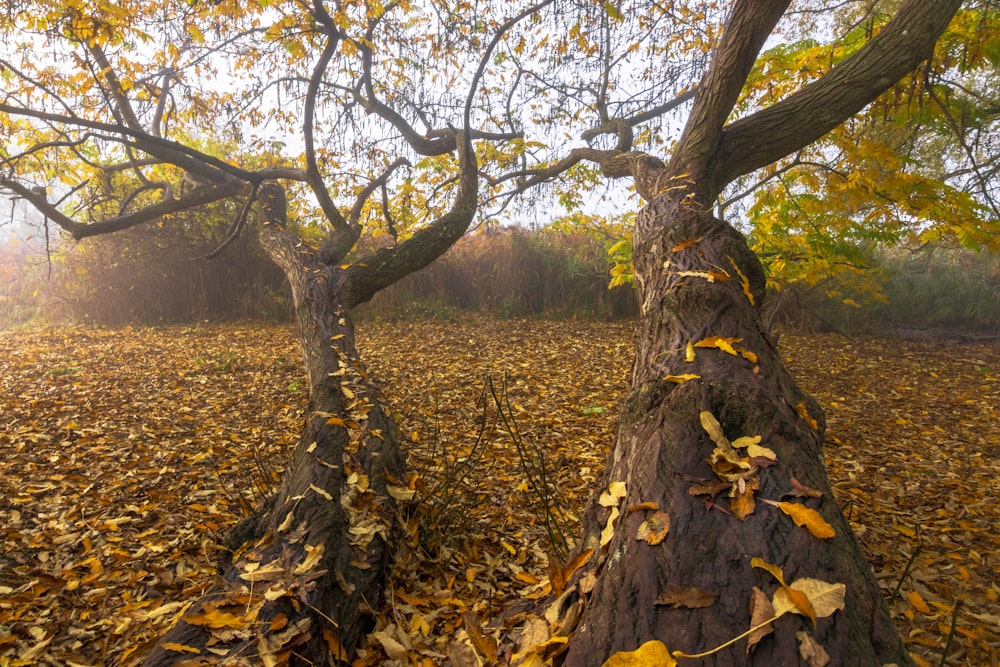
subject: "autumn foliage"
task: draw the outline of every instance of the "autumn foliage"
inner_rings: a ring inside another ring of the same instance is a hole
[[[6,664],[133,664],[197,593],[212,585],[225,528],[247,514],[276,481],[296,436],[306,399],[294,333],[285,326],[201,326],[190,328],[65,329],[0,334],[1,494],[0,499],[0,659]],[[411,451],[416,503],[401,517],[410,533],[396,554],[387,607],[361,653],[361,664],[441,664],[451,644],[514,600],[530,600],[551,585],[553,554],[543,517],[510,435],[503,427],[487,429],[497,415],[479,402],[485,375],[507,380],[508,401],[523,442],[545,459],[551,481],[574,515],[593,491],[612,439],[631,351],[629,326],[467,318],[449,323],[372,325],[361,344],[374,372],[383,379]],[[827,459],[839,503],[879,580],[912,655],[924,667],[949,654],[949,663],[977,667],[995,659],[1000,604],[995,571],[999,449],[1000,349],[996,343],[956,345],[869,340],[847,343],[834,335],[787,339],[783,355],[829,416]],[[661,605],[696,606],[707,601],[696,591],[664,591]],[[211,621],[235,627],[244,621],[218,609]],[[782,583],[761,569],[770,582],[761,586],[769,602]],[[476,456],[462,483],[453,474],[469,456]],[[447,503],[449,478],[464,492]],[[797,506],[808,496],[792,495],[782,501]],[[483,628],[483,646],[489,646],[493,629]]]

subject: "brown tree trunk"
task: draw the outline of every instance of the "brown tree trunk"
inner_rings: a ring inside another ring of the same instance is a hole
[[[806,630],[829,653],[831,664],[859,666],[910,663],[871,573],[832,494],[821,450],[824,422],[819,405],[802,392],[784,368],[759,316],[765,284],[762,268],[739,233],[696,206],[662,194],[642,211],[637,226],[634,252],[641,309],[631,387],[621,416],[619,437],[610,458],[602,487],[624,481],[627,490],[611,541],[601,548],[599,539],[611,510],[594,502],[587,511],[581,551],[594,548],[594,555],[573,581],[583,593],[575,604],[582,613],[564,658],[567,666],[601,665],[613,652],[634,650],[652,638],[663,641],[670,650],[697,653],[718,647],[751,627],[750,595],[755,586],[771,596],[779,586],[773,576],[750,564],[755,556],[782,568],[787,583],[805,577],[846,585],[846,608],[816,622],[815,630],[806,617],[786,613],[748,656],[746,639],[698,661],[696,665],[804,665],[795,632]],[[708,463],[715,445],[700,421],[703,410],[715,415],[728,438],[761,435],[761,445],[775,451],[777,463],[757,470],[756,508],[742,521],[734,515],[738,502],[724,489],[711,500],[695,486],[720,482]],[[820,540],[763,499],[782,501],[793,488],[792,479],[823,494],[818,498],[789,498],[818,511],[837,534]],[[641,524],[652,514],[651,504],[630,512],[641,503],[653,503],[669,516],[669,533],[658,545],[637,539]],[[692,587],[718,597],[704,608],[657,603],[662,594]],[[729,339],[737,355],[716,347],[687,347],[715,336]],[[678,384],[663,378],[687,374],[701,376]]]
[[[354,325],[340,298],[346,270],[324,264],[316,251],[281,229],[265,228],[261,239],[266,250],[285,271],[292,286],[298,329],[310,384],[309,414],[282,484],[261,516],[238,525],[229,539],[235,551],[221,582],[212,593],[199,600],[158,644],[144,664],[159,666],[193,658],[194,650],[214,664],[261,664],[328,665],[349,657],[374,624],[373,613],[383,602],[382,588],[391,557],[390,546],[394,523],[394,503],[388,487],[402,486],[403,468],[394,420],[380,403],[379,396],[356,352]]]

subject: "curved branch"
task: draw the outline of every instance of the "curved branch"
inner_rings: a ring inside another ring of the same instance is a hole
[[[791,0],[738,0],[725,24],[720,41],[708,69],[695,94],[691,113],[670,161],[671,171],[676,174],[686,173],[699,182],[718,146],[725,122],[732,111],[760,50],[789,5]],[[708,200],[714,199],[714,193],[710,193]]]
[[[18,116],[28,117],[68,126],[89,129],[133,139],[135,147],[168,163],[173,164],[206,180],[224,184],[228,175],[249,182],[256,180],[255,173],[238,167],[213,156],[203,153],[183,144],[159,137],[121,125],[108,123],[32,109],[0,102],[0,111]]]
[[[866,106],[931,55],[936,42],[961,4],[961,0],[905,0],[893,19],[875,36],[856,52],[820,78],[771,106],[730,124],[725,128],[708,168],[707,188],[713,196],[726,184],[739,176],[771,163],[815,141]]]
[[[125,230],[156,219],[164,215],[175,213],[237,195],[246,190],[246,184],[236,179],[231,179],[221,184],[199,188],[180,198],[167,200],[144,208],[138,211],[91,223],[81,223],[69,217],[47,201],[43,193],[39,193],[16,180],[0,177],[0,188],[5,188],[22,197],[40,212],[72,235],[77,240],[88,237]]]
[[[539,11],[555,0],[544,0],[519,13],[502,25],[484,51],[470,85],[463,112],[463,130],[453,130],[453,140],[458,149],[460,171],[458,192],[450,210],[427,227],[420,230],[406,241],[394,247],[382,249],[355,263],[348,269],[343,291],[344,305],[351,308],[367,301],[379,291],[413,272],[425,267],[451,247],[468,229],[477,211],[478,185],[478,166],[470,133],[472,103],[488,62],[495,48],[506,32],[521,20]]]
[[[393,172],[397,169],[404,166],[412,166],[407,158],[399,157],[392,163],[375,179],[368,183],[358,195],[350,213],[348,220],[352,228],[356,228],[360,232],[359,220],[365,203],[370,196],[374,193],[376,189],[383,188],[386,183]]]
[[[340,39],[339,33],[333,32],[328,35],[322,52],[313,69],[306,95],[303,125],[308,182],[324,214],[333,227],[335,234],[341,235],[350,234],[349,225],[334,202],[319,170],[315,149],[314,126],[316,102],[323,75],[336,52]]]
[[[223,252],[226,248],[234,242],[245,225],[254,202],[257,198],[260,188],[260,184],[254,184],[239,213],[231,225],[224,240],[214,249],[205,255],[197,259],[202,259],[209,260],[213,259]]]

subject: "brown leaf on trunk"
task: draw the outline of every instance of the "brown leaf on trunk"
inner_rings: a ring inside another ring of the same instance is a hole
[[[689,495],[698,496],[705,496],[714,499],[714,497],[723,491],[727,490],[731,487],[731,483],[724,481],[718,481],[711,483],[700,483],[692,484],[688,491]]]
[[[674,587],[668,589],[659,595],[654,604],[659,605],[668,605],[676,608],[680,607],[693,608],[701,608],[710,606],[717,601],[718,595],[704,590],[692,587]]]
[[[782,498],[795,497],[810,497],[817,498],[822,496],[822,492],[819,491],[810,487],[806,487],[793,476],[790,479],[792,490],[783,494]]]
[[[806,631],[799,631],[795,634],[799,642],[799,652],[801,657],[807,662],[810,667],[824,667],[831,661],[824,648]]]
[[[767,595],[754,585],[750,603],[751,618],[750,627],[755,628],[748,636],[748,643],[745,654],[749,656],[758,642],[772,632],[773,628],[769,620],[775,617],[775,611]]]
[[[663,541],[668,533],[670,526],[670,519],[669,515],[661,511],[657,511],[641,523],[637,531],[637,539],[645,541],[651,545],[656,545]]]

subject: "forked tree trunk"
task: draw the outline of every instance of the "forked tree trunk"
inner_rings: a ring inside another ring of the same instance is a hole
[[[282,483],[264,514],[237,527],[231,539],[235,552],[222,584],[188,611],[147,658],[146,665],[165,665],[192,658],[192,652],[177,647],[189,647],[214,664],[239,665],[245,664],[328,665],[349,657],[374,624],[374,614],[383,600],[382,588],[391,558],[390,548],[395,509],[387,487],[402,484],[403,467],[394,420],[379,402],[378,391],[366,373],[355,349],[355,331],[350,315],[341,304],[343,270],[323,264],[317,252],[283,230],[265,227],[261,242],[275,261],[285,270],[292,287],[298,331],[308,373],[311,397],[305,426]]]
[[[774,622],[774,631],[747,656],[747,639],[705,658],[680,664],[717,665],[804,665],[795,632],[806,630],[827,651],[833,665],[867,666],[910,663],[869,568],[831,492],[821,449],[824,421],[818,404],[803,393],[786,371],[759,317],[765,283],[761,266],[738,231],[696,207],[662,194],[640,213],[634,251],[641,309],[630,392],[621,415],[619,435],[601,487],[624,481],[627,492],[609,544],[598,546],[611,509],[593,502],[586,514],[582,550],[593,548],[596,553],[574,579],[596,581],[592,591],[577,603],[583,611],[564,658],[566,666],[597,666],[617,651],[632,651],[648,640],[661,639],[671,651],[698,653],[721,645],[751,627],[750,599],[753,586],[772,595],[778,586],[773,576],[750,564],[756,556],[783,569],[786,582],[805,577],[846,584],[846,607],[812,626],[808,619],[791,613]],[[757,435],[777,456],[777,464],[760,469],[756,509],[742,521],[734,516],[727,488],[710,502],[691,493],[694,484],[720,482],[707,461],[715,448],[699,417],[704,410],[716,416],[729,439]],[[791,498],[818,511],[837,535],[821,540],[761,499],[782,500],[793,490],[792,480],[822,492],[821,498]],[[627,510],[643,503],[654,503],[669,516],[669,534],[655,546],[636,537],[652,509]],[[688,586],[719,597],[703,609],[656,603],[661,595]],[[737,355],[715,347],[695,347],[692,362],[688,345],[717,336],[731,340]],[[663,378],[687,374],[701,376],[678,384]]]

